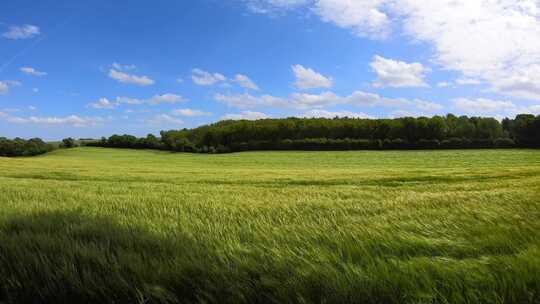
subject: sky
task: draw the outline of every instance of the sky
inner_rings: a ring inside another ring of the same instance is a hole
[[[94,138],[124,133],[142,136],[162,130],[191,128],[225,119],[252,119],[290,117],[331,117],[340,116],[372,118],[414,117],[453,114],[496,117],[500,119],[522,113],[540,114],[540,0],[208,0],[186,1],[162,0],[147,1],[105,0],[76,1],[70,0],[17,0],[0,3],[0,137],[39,137],[53,141],[69,136],[77,138]]]

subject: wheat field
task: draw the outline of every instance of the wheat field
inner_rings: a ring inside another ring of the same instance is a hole
[[[0,159],[0,303],[540,303],[540,152],[536,150],[404,151],[320,152],[256,152],[220,155],[177,154],[165,152],[85,148],[58,150],[40,157]]]

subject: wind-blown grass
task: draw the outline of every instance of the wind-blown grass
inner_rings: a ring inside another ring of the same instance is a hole
[[[195,303],[531,303],[540,303],[540,151],[531,150],[356,152],[269,152],[220,155],[173,154],[165,152],[80,148],[58,151],[35,158],[0,159],[0,302],[13,303]]]

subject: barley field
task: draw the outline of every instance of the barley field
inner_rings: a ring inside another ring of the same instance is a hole
[[[0,303],[540,303],[540,150],[509,150],[349,152],[260,152],[217,155],[178,154],[164,152],[85,148],[58,150],[40,157],[0,159]]]

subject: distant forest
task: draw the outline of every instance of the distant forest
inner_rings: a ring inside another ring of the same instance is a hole
[[[458,116],[450,114],[443,116],[387,119],[329,118],[301,118],[265,119],[253,121],[243,120],[228,120],[192,129],[161,131],[160,138],[150,134],[146,137],[140,138],[129,135],[116,135],[98,140],[84,139],[77,142],[70,138],[63,140],[59,147],[70,148],[79,145],[101,147],[140,149],[152,149],[181,152],[206,153],[222,153],[246,151],[285,150],[365,150],[450,149],[513,148],[540,148],[540,116],[525,114],[519,115],[514,119],[505,119],[500,122],[494,118]],[[49,144],[38,138],[26,140],[21,138],[9,139],[0,136],[0,156],[9,157],[38,155],[49,152],[58,146]]]
[[[33,156],[46,153],[51,151],[55,148],[51,145],[46,143],[42,140],[38,138],[35,138],[27,140],[19,138],[16,138],[11,140],[6,138],[0,137],[0,156],[7,157],[29,156]]]
[[[192,129],[162,131],[160,138],[150,134],[145,138],[139,138],[129,135],[116,135],[85,144],[91,146],[142,149],[156,149],[183,152],[210,153],[220,153],[263,150],[379,150],[402,149],[453,149],[476,148],[540,148],[540,116],[523,114],[511,119],[505,119],[500,122],[493,118],[458,116],[449,114],[445,116],[423,117],[414,118],[410,117],[393,119],[321,118],[301,118],[265,119],[254,121],[240,120],[236,121],[228,120]]]

